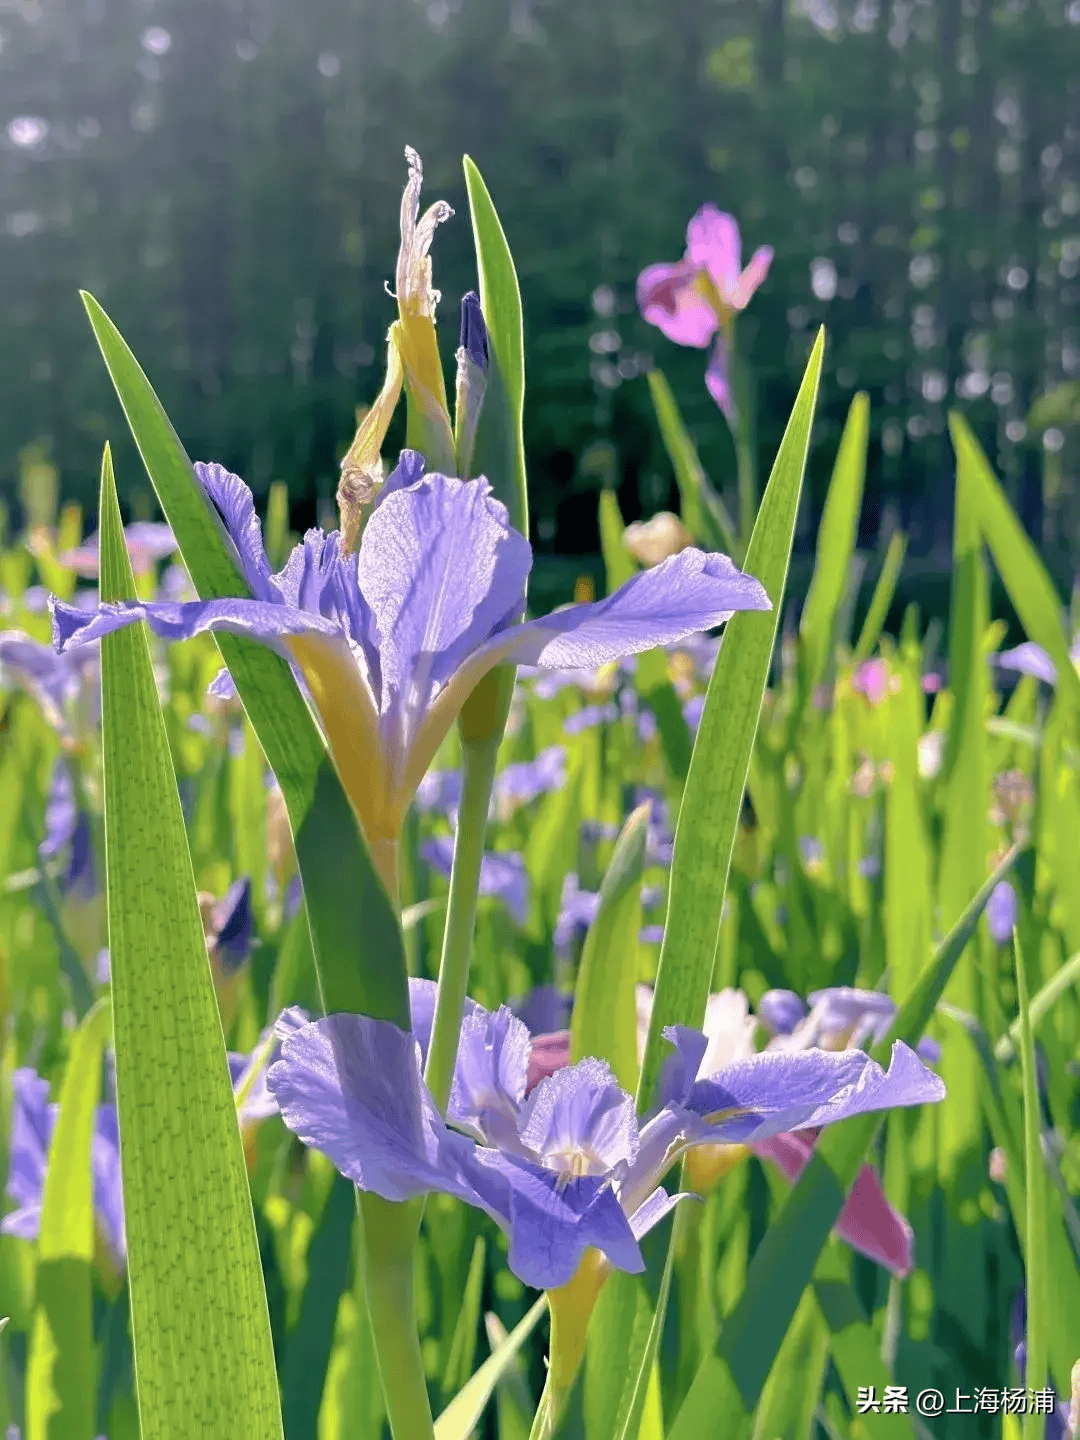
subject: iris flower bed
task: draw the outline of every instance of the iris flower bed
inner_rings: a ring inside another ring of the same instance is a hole
[[[385,380],[342,463],[338,529],[290,536],[280,492],[263,521],[245,480],[212,459],[192,465],[136,359],[92,296],[85,309],[167,522],[122,526],[107,449],[96,535],[72,506],[0,553],[0,991],[8,1205],[0,1227],[0,1423],[33,1440],[232,1438],[307,1440],[695,1440],[699,1437],[1065,1436],[1080,1407],[1080,851],[1080,677],[1062,604],[962,417],[951,420],[956,467],[955,567],[947,644],[910,609],[897,639],[883,633],[901,553],[893,544],[860,633],[852,633],[853,561],[868,438],[868,399],[856,396],[834,465],[809,596],[796,618],[784,590],[826,342],[819,334],[766,485],[753,468],[751,381],[740,362],[735,324],[770,268],[765,247],[742,269],[737,222],[708,204],[690,220],[684,259],[642,270],[641,312],[673,343],[711,349],[704,379],[738,457],[736,517],[706,476],[659,369],[648,378],[682,508],[625,528],[613,491],[599,498],[607,593],[538,615],[530,607],[522,313],[511,254],[481,176],[465,161],[479,290],[463,297],[452,412],[438,350],[431,250],[449,206],[420,207],[422,164],[409,150]],[[989,565],[996,565],[1028,638],[1008,651],[987,607]],[[404,397],[406,447],[385,455],[387,427]]]

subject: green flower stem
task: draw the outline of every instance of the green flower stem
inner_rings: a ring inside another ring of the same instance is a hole
[[[445,1111],[449,1097],[467,989],[487,817],[498,752],[506,722],[515,671],[512,667],[502,667],[479,684],[462,711],[463,779],[433,1024],[424,1078],[439,1108]]]
[[[434,1440],[434,1430],[416,1320],[414,1297],[415,1254],[423,1202],[391,1203],[372,1193],[358,1192],[362,1231],[361,1254],[365,1290],[378,1365],[386,1407],[394,1440]]]

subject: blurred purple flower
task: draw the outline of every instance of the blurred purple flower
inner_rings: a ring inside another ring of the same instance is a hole
[[[80,899],[90,899],[97,891],[97,877],[93,854],[91,821],[89,817],[78,805],[74,785],[68,765],[63,758],[58,758],[54,764],[44,815],[45,835],[38,847],[39,858],[44,863],[62,859],[63,867],[59,880],[60,891]]]
[[[992,657],[999,669],[1009,670],[1033,677],[1055,687],[1057,680],[1057,665],[1043,648],[1033,641],[1025,641],[1019,645]],[[1074,663],[1080,663],[1080,635],[1073,640],[1070,650],[1070,657]]]
[[[524,662],[557,669],[583,665],[596,667],[719,624],[738,609],[768,609],[769,601],[758,581],[739,572],[728,558],[691,549],[632,579],[604,601],[569,606],[548,616],[518,625],[533,553],[483,479],[468,482],[425,471],[423,457],[408,449],[381,489],[364,529],[358,552],[344,556],[337,535],[310,530],[278,575],[271,574],[250,489],[219,465],[196,465],[196,475],[226,524],[253,598],[224,598],[185,604],[122,602],[101,605],[91,617],[57,600],[53,602],[54,642],[61,652],[143,618],[164,639],[183,639],[209,629],[249,636],[281,651],[300,668],[321,719],[337,768],[374,848],[392,847],[420,780],[475,684],[497,664]]]
[[[133,571],[137,575],[149,572],[160,559],[176,551],[177,542],[169,526],[162,522],[133,522],[124,528],[125,540]],[[63,552],[59,557],[60,563],[83,577],[97,577],[99,562],[99,535],[95,533],[76,548]]]
[[[18,1206],[0,1220],[0,1232],[32,1240],[39,1234],[50,1146],[60,1106],[49,1101],[49,1083],[27,1067],[16,1070],[11,1078],[14,1094],[10,1137],[10,1162],[6,1193]],[[97,1226],[117,1267],[126,1265],[126,1243],[116,1103],[108,1102],[97,1105],[92,1143],[93,1202]],[[280,1052],[280,1038],[308,1023],[308,1015],[295,1007],[283,1013],[273,1030],[279,1041],[264,1061],[261,1053],[272,1032],[267,1030],[250,1056],[231,1054],[227,1055],[235,1093],[239,1093],[257,1063],[260,1067],[240,1112],[241,1123],[253,1123],[277,1112],[277,1104],[266,1086],[266,1070]]]
[[[1016,891],[1010,881],[1002,880],[996,885],[987,902],[985,911],[988,930],[997,946],[1003,946],[1011,941],[1013,932],[1017,922],[1018,910]]]
[[[566,752],[562,746],[551,746],[540,752],[533,760],[510,763],[495,775],[488,819],[508,813],[540,796],[562,788],[566,781]],[[462,779],[460,770],[428,771],[418,786],[415,802],[417,809],[423,812],[436,811],[449,815],[455,813],[460,806]]]
[[[48,723],[62,739],[74,746],[96,730],[100,714],[100,695],[97,646],[60,656],[50,647],[19,631],[0,631],[0,684],[18,683],[30,693]]]
[[[525,1026],[505,1007],[494,1013],[467,1004],[445,1121],[423,1083],[421,1067],[434,1004],[434,985],[413,1010],[413,1032],[360,1015],[336,1015],[311,1023],[287,1038],[267,1080],[287,1126],[305,1143],[323,1152],[355,1185],[397,1201],[439,1190],[484,1210],[509,1235],[509,1267],[528,1285],[549,1290],[569,1282],[587,1248],[596,1247],[613,1266],[635,1273],[644,1268],[638,1242],[677,1202],[660,1184],[678,1158],[696,1145],[761,1141],[794,1128],[818,1128],[859,1113],[940,1100],[945,1089],[908,1048],[897,1044],[887,1073],[858,1051],[837,1055],[813,1052],[751,1056],[702,1081],[693,1080],[708,1042],[705,1035],[676,1026],[664,1032],[678,1054],[665,1104],[642,1125],[635,1116],[633,1099],[619,1088],[606,1064],[589,1058],[544,1077],[526,1098],[531,1041]]]
[[[744,309],[767,273],[774,253],[770,246],[759,247],[745,270],[741,269],[741,240],[736,219],[707,203],[694,216],[687,227],[687,249],[682,261],[652,265],[639,274],[636,297],[644,319],[657,327],[674,343],[704,349],[716,335],[714,350],[705,378],[710,394],[732,422],[735,412],[728,372],[729,331],[734,314]]]
[[[604,724],[613,724],[620,719],[620,709],[613,701],[602,704],[591,704],[566,717],[563,723],[564,733],[570,736],[578,735],[588,729],[592,729]]]
[[[519,926],[528,924],[530,901],[530,880],[523,856],[516,851],[501,852],[485,852],[481,861],[479,895],[501,900]],[[454,837],[438,836],[424,841],[419,848],[420,857],[446,877],[451,875],[454,845]]]

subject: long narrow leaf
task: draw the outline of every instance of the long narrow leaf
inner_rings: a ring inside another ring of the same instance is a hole
[[[262,645],[225,634],[215,637],[259,741],[281,787],[296,840],[324,1005],[330,1011],[361,1011],[409,1026],[404,952],[397,916],[372,865],[370,855],[313,719],[285,661]],[[114,325],[92,296],[82,295],[95,335],[161,506],[175,534],[194,586],[202,598],[246,594],[246,585],[220,523],[200,487],[185,452],[149,382]],[[349,876],[352,924],[345,924],[336,901],[346,888],[336,884],[327,904],[312,902],[326,876]]]
[[[758,515],[744,567],[762,583],[774,607],[766,613],[741,612],[729,621],[707,695],[692,758],[676,832],[666,926],[659,964],[647,1045],[638,1088],[638,1110],[645,1110],[652,1096],[664,1048],[662,1029],[673,1024],[700,1026],[704,1017],[718,939],[722,905],[746,779],[780,616],[826,337],[821,329],[813,347]]]
[[[497,1382],[510,1365],[547,1308],[546,1296],[541,1296],[514,1329],[480,1367],[439,1416],[435,1424],[435,1440],[467,1440],[480,1419]]]
[[[281,1440],[282,1427],[269,1319],[240,1133],[196,896],[187,840],[144,627],[140,624],[106,636],[101,645],[107,883],[116,1071],[133,1333],[143,1440],[242,1434],[254,1440]],[[100,490],[101,584],[103,599],[120,600],[134,593],[108,452]]]

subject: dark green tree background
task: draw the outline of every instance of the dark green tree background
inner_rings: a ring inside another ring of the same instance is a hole
[[[123,430],[76,293],[83,286],[100,297],[142,360],[193,457],[222,459],[263,493],[274,478],[288,481],[297,526],[330,501],[357,405],[373,398],[380,382],[406,142],[424,156],[427,200],[445,196],[458,212],[435,242],[442,341],[451,364],[460,294],[474,284],[460,154],[474,155],[496,200],[520,270],[527,322],[527,430],[538,549],[581,553],[595,548],[595,478],[579,460],[596,439],[615,445],[621,500],[628,519],[674,498],[641,373],[653,361],[667,372],[715,479],[730,488],[735,456],[703,383],[704,355],[676,349],[637,317],[633,282],[645,264],[681,256],[687,218],[708,199],[740,218],[746,248],[773,243],[777,260],[739,328],[757,375],[761,464],[773,454],[817,323],[830,327],[828,370],[800,545],[809,545],[842,415],[856,386],[873,395],[873,440],[864,543],[897,521],[910,531],[913,553],[947,564],[952,467],[944,426],[950,404],[966,409],[1000,467],[1028,526],[1050,552],[1080,541],[1074,428],[1027,429],[1032,398],[1080,374],[1080,0],[333,0],[0,0],[0,487],[11,502],[29,455],[50,456],[65,494],[92,503],[102,440]],[[120,474],[134,512],[149,505],[137,459],[121,449]]]

